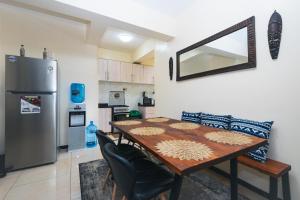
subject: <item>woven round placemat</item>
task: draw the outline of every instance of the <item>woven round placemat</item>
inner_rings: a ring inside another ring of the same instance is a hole
[[[171,119],[165,118],[150,118],[152,119],[148,119],[145,121],[152,122],[166,122],[170,120]]]
[[[199,160],[203,160],[209,158],[213,153],[213,152],[209,147],[204,144],[193,141],[187,140],[167,140],[161,142],[156,145],[156,147],[158,150],[162,155],[183,160],[194,160],[198,161]]]
[[[232,145],[241,145],[250,144],[252,141],[253,140],[249,137],[245,135],[239,133],[235,133],[226,131],[218,131],[214,132],[211,132],[207,133],[204,135],[208,140],[213,141],[219,143],[227,144]]]
[[[164,129],[155,127],[141,127],[139,128],[135,128],[130,130],[129,132],[136,135],[147,136],[159,135],[164,133],[165,131]]]
[[[195,129],[201,126],[199,125],[194,123],[184,122],[179,122],[181,123],[176,123],[170,124],[170,127],[177,129],[186,130],[191,129],[189,130],[194,129]]]
[[[123,121],[115,122],[116,125],[120,125],[124,126],[135,125],[141,124],[141,122],[140,121],[130,120],[125,120],[127,121]]]

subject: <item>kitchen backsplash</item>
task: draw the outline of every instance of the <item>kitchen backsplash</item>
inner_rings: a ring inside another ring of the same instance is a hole
[[[109,103],[109,92],[112,91],[123,91],[123,88],[125,88],[125,104],[131,107],[129,108],[137,110],[138,108],[138,103],[143,101],[142,100],[142,92],[145,91],[147,92],[147,96],[155,99],[155,97],[153,93],[154,91],[154,86],[152,85],[145,85],[137,84],[123,83],[103,82],[99,82],[99,103]]]

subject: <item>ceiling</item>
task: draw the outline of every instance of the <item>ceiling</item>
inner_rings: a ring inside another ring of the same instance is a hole
[[[126,8],[124,9],[116,8],[114,2],[118,2],[117,0],[113,0],[110,4],[103,0],[93,1],[95,0],[42,0],[1,0],[1,2],[46,14],[73,20],[87,25],[85,37],[87,43],[98,45],[100,47],[115,50],[132,52],[144,43],[146,40],[151,38],[163,41],[168,41],[174,37],[174,35],[169,34],[172,29],[165,29],[169,25],[172,27],[168,22],[172,21],[174,16],[190,3],[192,0],[166,0],[162,1],[158,0],[131,0],[121,1],[119,3],[128,8],[134,7],[139,10],[135,12],[128,12]],[[134,36],[133,40],[127,43],[121,42],[118,36],[121,33],[128,33]],[[104,10],[98,10],[98,13],[92,9],[98,4],[105,5]],[[143,25],[137,25],[132,22],[140,17],[139,21]],[[115,14],[115,16],[107,14],[108,10]],[[146,16],[142,11],[150,14]],[[149,26],[147,28],[147,22]]]
[[[146,38],[143,36],[132,33],[122,30],[110,27],[108,27],[105,31],[101,38],[99,45],[100,46],[103,48],[121,51],[132,52],[135,50],[145,42],[147,38]],[[126,43],[121,41],[120,42],[119,35],[122,34],[128,34],[133,36],[133,37],[132,41]]]
[[[180,13],[189,5],[196,0],[132,0],[135,2],[149,8],[153,9],[170,16],[173,17],[175,17]]]

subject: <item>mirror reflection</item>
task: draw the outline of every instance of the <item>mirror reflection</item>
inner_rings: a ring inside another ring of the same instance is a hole
[[[198,73],[219,69],[230,66],[246,63],[248,62],[248,40],[247,27],[246,27],[232,33],[199,47],[187,52],[180,55],[180,76],[185,76]]]

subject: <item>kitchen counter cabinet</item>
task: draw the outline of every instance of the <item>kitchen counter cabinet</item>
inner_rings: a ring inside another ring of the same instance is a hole
[[[112,108],[110,107],[106,107],[108,108],[99,108],[99,129],[106,133],[112,132],[111,131],[111,125],[109,123],[111,122],[112,116]]]
[[[138,106],[139,110],[142,114],[142,118],[144,119],[148,118],[152,118],[156,117],[155,108],[154,106],[139,106],[139,108]]]

